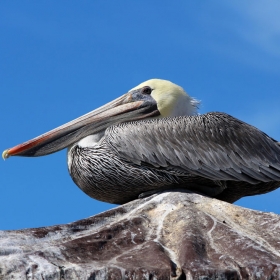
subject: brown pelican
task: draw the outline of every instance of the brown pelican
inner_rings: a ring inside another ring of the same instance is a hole
[[[182,88],[168,81],[156,79],[152,79],[141,84],[115,100],[87,114],[31,140],[4,151],[3,156],[4,160],[10,156],[41,156],[56,152],[67,147],[68,151],[68,170],[74,182],[87,194],[93,198],[112,203],[121,204],[137,198],[140,194],[172,189],[184,189],[205,194],[231,203],[242,197],[269,192],[279,187],[280,183],[280,144],[258,129],[227,114],[214,112],[201,115],[197,115],[197,101],[189,96]]]

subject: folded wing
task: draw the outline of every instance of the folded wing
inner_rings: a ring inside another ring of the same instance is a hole
[[[261,182],[280,181],[280,147],[278,143],[267,135],[256,128],[224,113],[210,113],[202,115],[183,117],[153,119],[120,124],[111,127],[106,130],[105,137],[106,141],[113,152],[123,159],[137,165],[147,165],[151,167],[162,171],[184,175],[191,174],[204,177],[213,180],[231,180],[242,181],[254,184]]]

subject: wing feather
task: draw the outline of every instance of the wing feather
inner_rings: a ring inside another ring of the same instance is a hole
[[[200,176],[214,180],[235,180],[248,182],[254,184],[261,182],[280,181],[280,147],[278,142],[256,128],[224,113],[210,113],[196,116],[154,119],[119,124],[111,127],[106,130],[105,137],[107,143],[114,153],[125,160],[138,165],[144,164],[168,172],[176,172],[176,170],[182,175],[187,175],[191,174]]]

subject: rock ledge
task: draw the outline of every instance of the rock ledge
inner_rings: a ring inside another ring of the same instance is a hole
[[[250,210],[192,193],[166,192],[159,195],[134,201],[92,217],[68,224],[49,227],[28,229],[12,231],[0,231],[0,279],[38,279],[42,280],[71,279],[205,279],[280,279],[280,215]]]

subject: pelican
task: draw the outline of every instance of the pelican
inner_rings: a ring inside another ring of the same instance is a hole
[[[92,198],[110,203],[121,204],[128,202],[146,194],[175,189],[182,189],[203,194],[232,203],[242,197],[264,193],[277,189],[280,184],[280,144],[260,130],[225,113],[215,112],[199,115],[197,111],[198,102],[187,94],[181,87],[169,81],[157,79],[152,79],[142,83],[115,100],[89,113],[24,143],[4,151],[2,156],[5,159],[11,156],[24,156],[31,157],[47,155],[68,148],[67,160],[69,173],[79,188]]]

